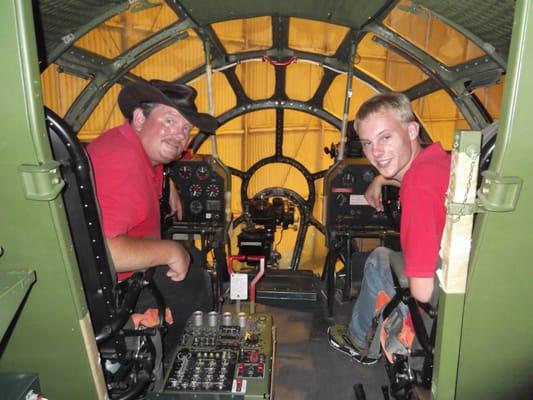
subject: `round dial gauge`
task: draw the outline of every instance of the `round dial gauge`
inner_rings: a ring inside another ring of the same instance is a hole
[[[195,200],[190,203],[189,207],[192,214],[198,214],[202,211],[203,207],[201,202],[197,200]]]
[[[181,166],[180,168],[179,166],[178,173],[179,177],[186,180],[190,179],[192,175],[192,171],[190,167],[188,166]]]
[[[202,187],[198,184],[193,184],[189,186],[189,194],[194,198],[200,197],[202,193]]]
[[[211,198],[215,198],[219,196],[220,192],[220,188],[215,184],[209,184],[206,188],[206,192],[207,196]]]
[[[208,179],[209,177],[209,169],[205,166],[200,166],[196,171],[196,175],[198,178],[198,179],[202,181]]]
[[[335,200],[336,204],[339,206],[344,206],[347,202],[347,196],[344,194],[340,193],[336,195]]]
[[[342,182],[344,186],[351,186],[353,185],[355,181],[355,177],[350,173],[345,173],[342,178]]]
[[[370,183],[373,179],[375,175],[373,171],[369,170],[367,170],[363,173],[362,178],[365,183]]]

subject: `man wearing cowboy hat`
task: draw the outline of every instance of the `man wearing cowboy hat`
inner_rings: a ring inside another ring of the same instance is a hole
[[[194,310],[209,307],[209,278],[205,270],[194,268],[189,271],[190,255],[180,243],[170,240],[162,240],[160,234],[160,221],[159,202],[162,195],[163,165],[180,158],[188,143],[191,131],[194,126],[205,132],[214,132],[218,124],[212,116],[198,112],[194,103],[197,93],[189,86],[156,80],[149,83],[140,82],[125,86],[119,94],[118,101],[121,112],[127,120],[124,124],[106,131],[87,147],[92,162],[98,200],[101,210],[104,234],[119,280],[127,279],[136,270],[157,267],[154,276],[154,281],[162,293],[167,306],[171,309],[175,323],[170,328],[165,338],[165,347],[168,352],[177,341],[179,334],[187,318]],[[181,204],[174,188],[170,199],[171,211],[181,218]]]

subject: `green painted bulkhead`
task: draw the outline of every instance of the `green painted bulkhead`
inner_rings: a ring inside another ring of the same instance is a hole
[[[95,399],[97,396],[80,327],[80,320],[87,317],[87,308],[61,197],[56,195],[53,200],[27,200],[20,171],[21,166],[33,166],[36,170],[40,166],[54,163],[45,127],[43,108],[40,92],[39,72],[33,14],[30,1],[7,1],[0,4],[2,48],[6,52],[0,70],[0,79],[2,83],[1,107],[0,116],[5,121],[0,141],[0,172],[4,186],[1,192],[1,243],[3,254],[0,260],[0,268],[5,272],[21,270],[35,271],[36,281],[21,306],[18,314],[2,340],[1,371],[19,372],[30,371],[39,373],[42,388],[53,398],[69,398],[73,392],[81,399]]]
[[[35,274],[35,279],[12,321],[0,303],[0,321],[7,329],[0,344],[0,372],[38,372],[43,391],[51,399],[99,399],[102,382],[101,372],[90,368],[97,358],[92,331],[82,328],[90,325],[86,302],[58,183],[54,181],[57,165],[52,155],[45,125],[39,75],[43,64],[55,62],[69,47],[61,38],[69,31],[80,37],[109,17],[129,7],[129,1],[38,1],[37,12],[27,0],[0,1],[0,31],[2,58],[0,65],[0,122],[0,182],[0,274]],[[438,325],[437,355],[432,396],[437,399],[526,399],[532,392],[530,367],[533,361],[531,309],[533,273],[531,256],[533,216],[533,142],[531,128],[533,124],[533,5],[531,0],[506,1],[416,1],[459,30],[469,34],[472,40],[490,55],[492,66],[474,77],[486,77],[489,70],[505,70],[505,89],[501,107],[501,117],[495,151],[489,169],[501,177],[519,177],[523,182],[515,209],[507,212],[482,212],[476,216],[466,294],[441,294],[440,312],[454,323]],[[372,29],[372,18],[390,10],[397,2],[364,0],[230,1],[203,1],[185,0],[180,3],[195,25],[201,28],[214,22],[265,15],[314,19],[358,29]],[[434,72],[436,80],[450,92],[473,128],[481,129],[489,122],[464,94],[464,75],[439,70],[430,55],[413,52],[412,58]],[[81,125],[97,102],[86,93],[83,102],[74,106],[68,115],[71,123]],[[117,70],[101,82],[128,80],[127,71]],[[346,71],[348,54],[325,60]],[[291,55],[287,48],[269,49],[272,55]],[[214,57],[219,68],[232,61]],[[127,65],[129,54],[123,54],[118,59]],[[55,15],[56,8],[65,13]],[[390,37],[392,44],[399,38]]]

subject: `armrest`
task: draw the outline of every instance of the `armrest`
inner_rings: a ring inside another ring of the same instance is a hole
[[[128,279],[117,284],[116,288],[117,296],[123,295],[121,302],[111,323],[103,327],[103,329],[96,336],[96,342],[99,344],[108,339],[122,329],[129,319],[131,314],[132,314],[145,280],[145,273],[141,272],[136,272]]]

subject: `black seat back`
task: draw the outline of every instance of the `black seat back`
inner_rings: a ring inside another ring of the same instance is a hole
[[[110,335],[110,327],[117,324],[118,312],[115,301],[114,289],[116,281],[114,268],[110,261],[105,244],[100,221],[99,209],[95,194],[91,164],[84,148],[70,128],[64,121],[51,110],[45,110],[48,131],[55,159],[60,162],[62,175],[66,184],[62,194],[82,280],[96,338]]]
[[[55,159],[60,162],[62,175],[65,185],[62,194],[89,310],[106,382],[111,398],[130,399],[136,398],[146,392],[151,382],[161,378],[161,351],[159,329],[145,329],[140,332],[132,330],[128,322],[143,287],[148,287],[157,301],[160,321],[163,321],[164,306],[160,295],[152,280],[154,269],[150,268],[147,272],[136,272],[127,280],[117,283],[115,271],[108,254],[102,227],[90,161],[85,150],[73,132],[63,120],[50,110],[45,109],[47,126]],[[106,359],[112,365],[120,365],[119,369],[107,368]],[[159,343],[157,349],[153,343]]]

